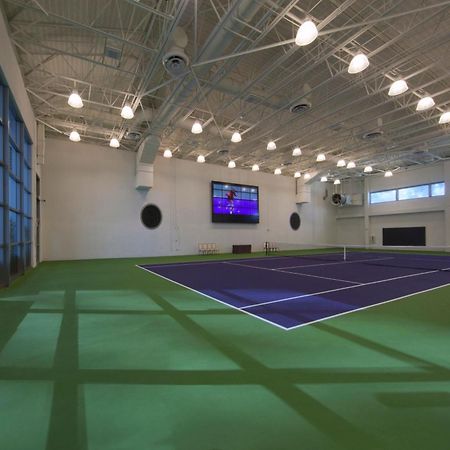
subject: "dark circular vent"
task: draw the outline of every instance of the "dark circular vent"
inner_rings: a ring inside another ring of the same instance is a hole
[[[383,132],[379,130],[375,130],[377,131],[368,132],[363,134],[362,137],[365,140],[372,140],[380,138],[383,134]]]
[[[162,218],[162,214],[159,208],[156,205],[150,204],[144,207],[141,212],[141,220],[144,226],[150,229],[155,229],[160,225]]]
[[[301,219],[298,213],[292,213],[290,217],[290,225],[293,230],[298,230],[300,227],[301,223]]]
[[[311,104],[308,102],[301,102],[290,107],[290,111],[293,113],[302,113],[307,111],[311,108]]]

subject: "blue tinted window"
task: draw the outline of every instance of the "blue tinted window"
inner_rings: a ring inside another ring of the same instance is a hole
[[[396,201],[396,190],[394,189],[395,190],[390,190],[370,193],[370,203],[373,204],[387,202]]]
[[[445,195],[445,183],[443,182],[439,182],[441,183],[435,183],[431,185],[431,196],[441,196]]]
[[[401,200],[415,199],[420,198],[424,198],[429,197],[429,185],[419,185],[421,186],[416,186],[398,189],[398,199]]]

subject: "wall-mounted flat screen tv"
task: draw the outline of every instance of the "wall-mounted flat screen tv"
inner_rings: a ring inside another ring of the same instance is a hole
[[[212,214],[212,222],[217,223],[259,223],[259,191],[258,186],[244,185],[234,183],[230,183],[211,181],[211,188]]]

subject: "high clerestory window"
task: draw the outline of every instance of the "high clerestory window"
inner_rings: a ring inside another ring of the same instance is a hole
[[[380,191],[370,192],[369,196],[370,204],[375,204],[387,202],[433,197],[445,195],[445,182],[437,182],[435,183],[425,184],[421,185],[404,187],[400,188]]]

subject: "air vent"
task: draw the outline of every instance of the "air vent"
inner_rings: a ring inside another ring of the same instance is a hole
[[[222,148],[217,151],[217,153],[221,155],[227,155],[229,152],[230,151],[226,148]]]
[[[173,49],[164,56],[163,60],[163,64],[166,70],[172,77],[176,77],[186,72],[189,63],[189,59],[185,53],[180,49]]]
[[[134,131],[130,130],[124,135],[125,139],[133,141],[139,141],[141,137],[141,133],[137,131]]]
[[[290,107],[290,111],[297,114],[302,113],[308,111],[311,107],[311,103],[307,102],[300,102],[302,103],[295,104]]]
[[[362,139],[367,140],[374,140],[379,138],[383,136],[383,132],[379,130],[374,130],[376,131],[367,132],[362,135]]]

